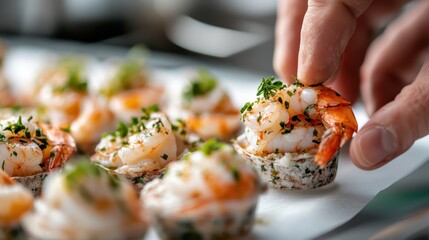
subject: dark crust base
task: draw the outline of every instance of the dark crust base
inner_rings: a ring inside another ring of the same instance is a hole
[[[212,216],[201,216],[196,219],[190,220],[178,220],[173,217],[162,217],[158,216],[154,217],[154,223],[155,229],[161,239],[168,240],[194,239],[199,240],[208,239],[212,240],[235,239],[240,239],[249,233],[254,225],[256,205],[252,205],[244,214],[246,216],[224,216],[220,217]],[[214,230],[210,232],[203,231],[197,227],[202,224],[211,225]]]
[[[141,191],[145,185],[146,184],[154,179],[161,177],[162,173],[163,173],[164,169],[158,170],[154,170],[149,172],[143,173],[119,173],[113,169],[109,169],[99,164],[96,164],[99,166],[104,169],[105,169],[110,173],[108,174],[119,176],[124,178],[130,183],[131,183],[135,191],[137,192],[139,196]]]
[[[30,190],[35,197],[40,196],[42,189],[43,184],[45,179],[48,175],[50,173],[44,172],[42,173],[41,173],[29,176],[12,177],[14,180],[20,183]]]
[[[250,164],[254,167],[262,179],[267,183],[268,187],[275,189],[314,189],[329,184],[335,179],[337,171],[339,156],[339,150],[337,152],[324,168],[320,168],[318,164],[314,163],[314,155],[298,155],[286,165],[286,162],[281,160],[284,155],[282,154],[270,154],[266,156],[257,156],[247,151],[245,147],[246,143],[236,141],[234,146],[238,153]]]

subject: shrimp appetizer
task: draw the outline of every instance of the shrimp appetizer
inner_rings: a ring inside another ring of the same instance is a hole
[[[36,239],[119,239],[141,239],[147,230],[147,225],[142,213],[137,195],[130,184],[126,181],[111,175],[102,169],[88,161],[82,161],[72,164],[68,164],[61,173],[55,172],[48,177],[43,190],[43,196],[35,201],[34,211],[23,218],[23,226],[28,235]]]
[[[0,200],[1,204],[0,209],[0,226],[11,226],[17,224],[20,220],[23,214],[32,209],[33,203],[34,198],[31,192],[11,178],[4,170],[0,170]]]
[[[24,214],[30,211],[33,205],[34,198],[31,192],[8,176],[6,172],[0,170],[0,203],[1,201],[0,210],[0,239],[20,239],[19,223],[21,219]]]
[[[116,131],[104,136],[96,147],[95,153],[90,160],[108,169],[115,174],[123,175],[134,184],[136,190],[140,191],[145,183],[159,176],[166,165],[172,161],[176,160],[183,150],[182,144],[180,138],[176,137],[175,132],[179,131],[179,127],[170,123],[165,114],[159,112],[159,108],[155,105],[142,110],[142,115],[138,118],[133,118],[130,124],[120,123]]]
[[[276,81],[272,78],[263,79],[258,89],[256,101],[247,104],[241,109],[242,117],[245,127],[245,133],[238,138],[234,145],[237,151],[259,171],[261,177],[273,188],[284,189],[306,189],[320,187],[333,181],[336,175],[339,149],[357,130],[357,123],[350,103],[333,90],[322,85],[312,86],[305,86],[296,80],[294,84],[287,86],[280,81]]]
[[[109,107],[119,121],[128,121],[132,117],[139,117],[141,108],[146,108],[156,104],[160,104],[162,101],[164,90],[162,87],[150,83],[148,74],[143,62],[142,49],[138,48],[132,48],[129,53],[128,58],[124,61],[120,63],[114,62],[108,62],[104,64],[103,70],[95,74],[91,80],[89,86],[90,92],[95,95],[108,99]]]
[[[236,136],[241,126],[239,119],[240,114],[238,110],[234,107],[230,98],[226,91],[222,88],[217,80],[214,76],[204,69],[199,69],[196,73],[194,78],[184,90],[182,96],[182,107],[185,113],[183,117],[186,121],[189,131],[195,133],[203,139],[215,138],[223,141],[227,141]]]
[[[25,118],[19,117],[13,117],[0,121],[0,165],[3,170],[17,181],[21,183],[33,191],[34,196],[40,194],[42,183],[45,178],[50,171],[63,165],[71,157],[75,150],[75,143],[71,136],[67,133],[57,128],[45,124],[33,122],[31,117]]]
[[[156,179],[146,185],[141,193],[141,198],[145,207],[154,223],[159,235],[163,239],[223,239],[238,238],[249,232],[252,228],[258,197],[266,188],[254,170],[244,162],[231,146],[211,139],[194,152],[187,153],[182,160],[170,164],[167,170],[161,179]]]
[[[84,75],[84,64],[81,59],[73,58],[63,58],[55,68],[46,70],[41,76],[35,91],[38,99],[39,107],[44,109],[46,114],[45,119],[53,125],[63,128],[69,128],[71,123],[76,119],[80,112],[81,103],[87,95],[87,81]]]

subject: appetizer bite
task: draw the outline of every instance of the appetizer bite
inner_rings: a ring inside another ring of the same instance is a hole
[[[88,94],[86,74],[85,73],[85,65],[82,59],[74,57],[75,58],[64,58],[55,69],[46,71],[39,82],[40,86],[38,91],[39,107],[39,117],[43,122],[48,122],[65,130],[69,131],[75,140],[80,151],[89,154],[93,154],[95,146],[103,133],[114,129],[115,123],[115,119],[109,108],[106,100]]]
[[[287,86],[273,78],[264,78],[258,89],[256,101],[245,104],[241,110],[243,122],[245,126],[245,133],[237,139],[234,145],[236,149],[258,172],[271,188],[286,189],[306,189],[320,187],[333,181],[336,175],[340,147],[352,137],[353,133],[357,131],[357,123],[350,103],[333,90],[322,85],[312,86],[305,86],[296,80],[294,84]]]
[[[24,213],[28,212],[32,207],[34,198],[31,192],[27,189],[21,185],[17,183],[4,171],[0,169],[0,203],[1,201],[0,210],[0,227],[2,228],[16,225],[20,220]]]
[[[26,118],[18,117],[12,117],[0,121],[0,165],[3,170],[17,181],[21,183],[31,190],[34,195],[39,195],[43,181],[50,171],[63,165],[71,157],[75,150],[75,143],[71,136],[67,133],[59,129],[46,124],[38,123],[32,121],[32,117]]]
[[[122,62],[115,62],[111,61],[104,64],[101,71],[95,73],[91,79],[89,87],[92,94],[108,99],[109,107],[119,121],[128,121],[132,117],[136,117],[140,115],[140,110],[156,104],[161,104],[163,96],[164,89],[151,83],[149,79],[149,75],[143,61],[143,53],[141,48],[132,48],[126,60]]]
[[[227,141],[236,136],[241,126],[239,118],[240,115],[238,109],[235,108],[228,94],[221,86],[217,79],[205,69],[199,69],[184,90],[182,95],[181,106],[184,113],[183,117],[187,124],[189,130],[206,140],[211,138],[215,138],[223,141]]]
[[[46,113],[45,120],[56,126],[63,128],[69,128],[71,123],[76,119],[80,112],[81,103],[87,95],[87,81],[84,72],[84,63],[82,59],[76,58],[63,58],[55,67],[44,71],[40,77],[35,92],[39,107]]]
[[[148,211],[158,233],[162,239],[223,239],[240,238],[251,230],[254,220],[255,210],[259,195],[265,190],[265,186],[260,180],[256,172],[241,159],[231,146],[212,139],[208,141],[197,151],[185,154],[183,160],[171,163],[161,179],[156,179],[146,185],[141,193],[141,198],[147,211]]]
[[[5,240],[10,239],[19,239],[20,234],[19,223],[21,219],[24,214],[30,211],[33,205],[34,198],[31,192],[8,176],[6,172],[0,170],[0,234],[0,238]]]
[[[134,239],[142,239],[148,227],[141,213],[138,197],[128,182],[117,177],[112,176],[102,169],[88,161],[80,161],[80,162],[66,165],[65,169],[60,173],[56,172],[49,176],[44,186],[42,197],[35,202],[34,211],[23,218],[23,226],[29,236],[38,239]]]
[[[179,126],[171,124],[165,114],[161,113],[156,105],[142,110],[142,115],[137,118],[133,118],[129,124],[120,123],[116,131],[104,136],[96,147],[95,152],[91,159],[93,162],[98,164],[107,169],[112,173],[124,176],[133,183],[137,191],[141,190],[143,185],[154,178],[159,177],[165,166],[172,161],[176,160],[183,151],[183,144],[180,138],[176,136],[175,132],[182,132]]]

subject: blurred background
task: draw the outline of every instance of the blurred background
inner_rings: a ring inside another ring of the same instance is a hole
[[[86,0],[0,0],[0,37],[14,37],[43,38],[75,41],[93,44],[103,44],[126,47],[130,47],[136,44],[145,44],[150,50],[189,56],[193,58],[211,63],[219,63],[273,75],[272,63],[274,27],[277,0],[208,0],[204,1],[190,0]]]

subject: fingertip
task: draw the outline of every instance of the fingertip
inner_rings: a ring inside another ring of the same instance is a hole
[[[398,144],[397,140],[394,135],[390,129],[384,126],[376,125],[366,125],[356,136],[353,140],[351,144],[350,151],[350,156],[352,160],[355,165],[362,169],[367,170],[375,169],[385,164],[393,158],[398,150]]]

